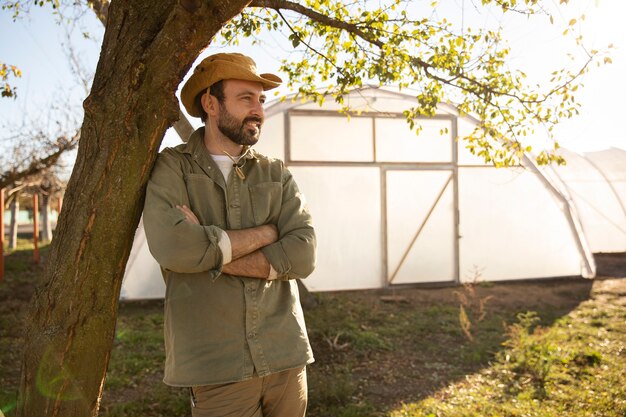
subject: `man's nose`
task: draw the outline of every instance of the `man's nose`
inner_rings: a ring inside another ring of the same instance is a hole
[[[264,118],[264,106],[262,102],[258,101],[256,101],[252,109],[252,114],[261,118]]]

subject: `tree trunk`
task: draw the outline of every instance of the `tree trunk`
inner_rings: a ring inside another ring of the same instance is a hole
[[[41,210],[41,233],[40,237],[42,242],[50,242],[52,239],[52,230],[50,212],[50,195],[47,193],[42,195]]]
[[[125,268],[142,208],[145,186],[165,131],[177,118],[179,107],[174,93],[200,51],[229,19],[241,12],[248,0],[194,0],[166,1],[135,0],[130,2],[114,1],[110,5],[102,49],[90,96],[84,102],[85,113],[76,163],[65,196],[64,205],[44,270],[43,282],[36,293],[27,330],[17,416],[28,417],[64,416],[96,416],[113,340],[119,294]]]
[[[16,192],[10,205],[10,217],[9,240],[9,249],[16,249],[17,247],[18,226],[19,206],[19,192]]]

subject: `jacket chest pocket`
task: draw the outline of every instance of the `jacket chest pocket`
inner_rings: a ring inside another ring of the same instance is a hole
[[[214,181],[205,175],[201,174],[190,173],[186,174],[184,178],[186,185],[189,201],[192,210],[196,215],[202,225],[216,225],[220,227],[225,227],[225,215],[223,191]]]
[[[282,184],[278,182],[264,182],[249,187],[250,198],[255,225],[261,225],[271,223],[275,224],[278,220],[282,203]]]

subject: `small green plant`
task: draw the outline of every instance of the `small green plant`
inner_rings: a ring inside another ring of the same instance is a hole
[[[498,354],[501,361],[506,364],[511,372],[510,387],[511,391],[520,391],[530,384],[534,389],[533,398],[544,398],[547,394],[546,390],[548,378],[554,364],[562,361],[556,354],[558,350],[556,346],[550,342],[549,338],[545,337],[546,330],[539,325],[540,319],[536,312],[525,312],[517,315],[518,322],[507,327],[507,339],[503,344],[506,349]]]

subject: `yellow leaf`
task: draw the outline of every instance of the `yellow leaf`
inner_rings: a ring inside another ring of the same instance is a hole
[[[605,57],[604,59],[604,63],[606,64],[610,64],[612,63],[612,59],[609,57]]]
[[[570,20],[568,25],[570,26],[574,25],[577,21],[577,19],[572,19]]]

